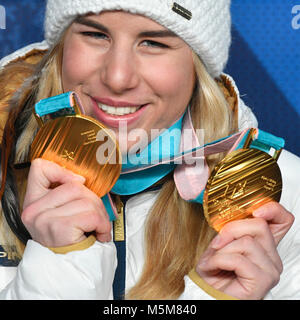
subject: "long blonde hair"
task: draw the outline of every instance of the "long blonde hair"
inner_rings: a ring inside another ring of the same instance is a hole
[[[209,227],[204,217],[202,205],[184,201],[179,195],[172,178],[163,187],[154,205],[150,211],[146,225],[145,236],[146,251],[144,267],[139,281],[126,295],[126,299],[176,299],[184,291],[184,277],[196,264],[199,258],[215,234],[214,230]],[[194,127],[204,129],[205,135],[205,143],[215,140],[228,135],[235,130],[233,126],[232,113],[222,92],[216,83],[207,72],[199,57],[193,53],[197,84],[191,102],[192,119]],[[207,157],[208,164],[211,170],[223,157],[223,153]]]
[[[137,283],[126,295],[126,299],[173,299],[178,297],[184,289],[184,277],[195,265],[201,254],[205,249],[215,233],[208,225],[204,217],[201,205],[187,202],[180,198],[172,178],[164,184],[155,203],[151,209],[145,227],[145,241],[146,253],[143,271],[140,279]],[[62,93],[61,69],[63,48],[63,39],[61,39],[37,66],[34,74],[14,99],[10,103],[11,107],[18,110],[19,116],[22,112],[29,113],[23,126],[23,130],[16,136],[14,160],[17,164],[27,160],[30,145],[37,129],[37,125],[31,111],[35,103],[41,99]],[[194,127],[204,129],[206,142],[218,139],[227,135],[235,130],[231,116],[231,111],[223,94],[216,83],[207,72],[200,59],[194,53],[194,61],[197,78],[194,92],[191,101],[191,110]],[[24,247],[18,238],[13,233],[8,234],[9,227],[2,211],[1,218],[2,234],[7,234],[6,243],[16,247],[20,258]],[[20,210],[25,193],[28,170],[21,170],[16,173],[16,182],[18,186],[18,195],[20,199]],[[224,155],[217,155],[206,158],[211,169]],[[3,73],[0,77],[0,84],[5,81]],[[12,72],[16,66],[11,66],[8,72]],[[22,108],[24,104],[28,104],[26,108]]]
[[[0,72],[0,92],[1,114],[8,113],[7,121],[2,133],[1,160],[1,197],[0,230],[0,243],[5,246],[8,256],[14,259],[21,259],[25,247],[25,243],[28,237],[19,217],[21,212],[27,184],[28,169],[15,170],[14,164],[27,162],[28,160],[30,146],[38,129],[37,123],[33,115],[32,110],[36,102],[42,99],[63,93],[61,77],[61,70],[63,50],[63,41],[61,40],[54,45],[52,49],[47,52],[40,62],[34,64],[19,60],[10,64]],[[17,79],[11,79],[13,75],[17,75]],[[13,87],[14,94],[10,91]],[[64,32],[62,39],[66,36]]]

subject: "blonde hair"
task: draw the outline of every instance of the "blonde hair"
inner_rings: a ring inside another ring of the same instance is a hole
[[[208,225],[204,217],[201,204],[187,202],[180,198],[175,186],[174,181],[171,179],[164,184],[155,203],[151,209],[145,227],[145,241],[146,251],[144,267],[140,280],[126,295],[126,299],[173,299],[178,297],[184,289],[184,276],[193,268],[215,233]],[[194,127],[204,129],[206,142],[218,139],[231,133],[234,129],[232,124],[231,113],[224,96],[216,83],[207,72],[200,59],[194,53],[194,61],[197,78],[194,92],[191,101],[191,110]],[[29,108],[30,113],[35,102],[44,98],[62,93],[61,67],[62,61],[63,43],[62,38],[55,47],[49,52],[38,66],[35,75],[23,90],[26,94],[21,95],[15,103],[14,107],[20,108],[28,99],[29,95],[33,95]],[[22,162],[27,159],[30,145],[37,128],[36,120],[31,115],[18,139],[16,145],[15,162]],[[23,203],[28,170],[18,173],[18,187],[20,199],[20,203]],[[22,246],[19,239],[15,236],[9,235],[6,242],[17,247],[19,256],[22,256]],[[206,158],[211,169],[224,155],[217,155]],[[8,227],[2,212],[1,219],[2,230],[3,234],[7,234]]]
[[[185,201],[179,195],[173,180],[169,180],[163,187],[154,205],[150,211],[146,225],[145,236],[146,251],[144,267],[139,281],[126,295],[126,299],[176,299],[184,291],[184,277],[193,268],[215,234],[214,230],[209,227],[204,217],[202,205]],[[200,128],[204,129],[205,135],[205,143],[224,137],[234,131],[231,111],[223,94],[216,83],[207,72],[199,57],[193,53],[197,84],[191,102],[192,121],[195,129]],[[211,170],[223,157],[223,153],[207,157],[208,164]]]
[[[16,118],[21,118],[18,123],[21,123],[20,134],[13,143],[15,144],[14,163],[22,163],[28,161],[29,149],[35,135],[38,129],[37,123],[31,110],[37,101],[45,98],[63,93],[61,77],[61,70],[63,50],[63,40],[54,45],[52,49],[47,52],[40,62],[34,65],[23,61],[17,61],[8,65],[0,74],[0,102],[6,102],[2,104],[2,113],[9,112],[8,118],[3,133],[3,140],[12,134],[5,133],[5,129],[10,126],[8,122],[14,122],[13,125],[16,126]],[[23,242],[13,232],[7,232],[11,229],[11,225],[5,215],[1,204],[0,223],[0,243],[4,245],[8,256],[17,259],[21,259],[25,247]],[[28,169],[25,168],[21,170],[14,170],[15,180],[14,182],[17,186],[17,194],[13,194],[13,190],[8,190],[4,201],[9,201],[8,198],[12,199],[17,197],[16,204],[8,203],[8,207],[18,206],[15,211],[21,212],[27,184]],[[23,77],[23,84],[19,83],[20,87],[15,92],[10,99],[8,99],[9,91],[6,86],[11,83],[11,75],[17,74],[19,79]],[[11,149],[7,156],[3,156],[6,150],[2,147],[2,161],[1,166],[4,167],[3,158],[10,157]],[[66,37],[64,32],[62,38]],[[7,176],[3,179],[7,180]]]

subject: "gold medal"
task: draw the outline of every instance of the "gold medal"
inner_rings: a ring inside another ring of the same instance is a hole
[[[232,152],[225,157],[213,170],[207,184],[204,194],[203,205],[205,217],[211,227],[218,231],[227,223],[234,220],[242,219],[251,217],[254,210],[266,203],[271,201],[275,201],[279,202],[281,196],[282,184],[281,172],[277,163],[281,150],[275,152],[273,157],[266,153],[257,149],[248,148],[253,140],[254,129],[251,129],[246,142],[243,148]]]
[[[31,161],[36,158],[40,158],[52,161],[86,178],[85,185],[91,190],[101,197],[108,193],[111,189],[120,175],[121,169],[121,154],[117,142],[113,136],[101,123],[90,117],[81,114],[80,109],[74,97],[74,109],[76,114],[64,116],[49,120],[45,122],[36,114],[35,115],[40,126],[41,126],[31,146],[31,150],[30,155]]]

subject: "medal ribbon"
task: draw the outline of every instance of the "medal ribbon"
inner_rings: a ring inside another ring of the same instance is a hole
[[[169,128],[165,130],[141,151],[139,155],[128,155],[122,165],[122,170],[121,175],[112,189],[112,192],[120,195],[131,195],[145,190],[172,171],[174,171],[174,180],[178,191],[180,195],[184,200],[202,203],[203,194],[209,175],[209,169],[205,159],[206,156],[223,152],[231,152],[237,149],[243,148],[250,129],[246,129],[242,131],[215,141],[205,144],[200,144],[192,123],[190,108],[188,107],[186,113]],[[39,117],[51,114],[52,118],[58,116],[75,114],[74,109],[77,104],[83,114],[84,114],[79,98],[74,92],[69,92],[61,95],[42,100],[35,106],[35,112]],[[271,147],[279,151],[284,145],[284,140],[256,128],[256,135],[250,147],[259,149],[268,153]],[[111,200],[109,195],[102,198],[112,221],[116,218],[114,212],[111,207]],[[168,145],[164,144],[164,138],[168,138]]]

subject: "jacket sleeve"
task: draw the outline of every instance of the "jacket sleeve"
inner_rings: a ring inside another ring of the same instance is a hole
[[[179,298],[179,300],[239,300],[216,289],[209,285],[198,275],[194,269],[187,275],[186,275],[184,279],[185,283],[185,289]]]
[[[272,291],[273,299],[280,300],[300,300],[300,193],[299,193],[297,202],[295,206],[291,212],[295,215],[295,220],[293,226],[286,236],[285,241],[282,241],[279,246],[279,251],[283,264],[284,269],[282,275],[281,273],[280,281],[276,287],[274,287]]]
[[[271,291],[274,299],[281,300],[300,299],[300,182],[300,158],[284,150],[280,156],[278,163],[281,169],[283,184],[283,188],[280,203],[294,215],[294,222],[291,228],[278,246],[278,251],[283,263],[283,271],[281,275],[279,283]]]
[[[27,245],[22,259],[20,263],[15,277],[0,293],[0,299],[13,300],[18,299],[22,300],[45,299],[84,300],[113,299],[112,289],[112,285],[117,262],[115,246],[112,242],[104,244],[96,241],[92,246],[84,250],[74,251],[64,254],[58,254],[34,241],[30,240]]]

